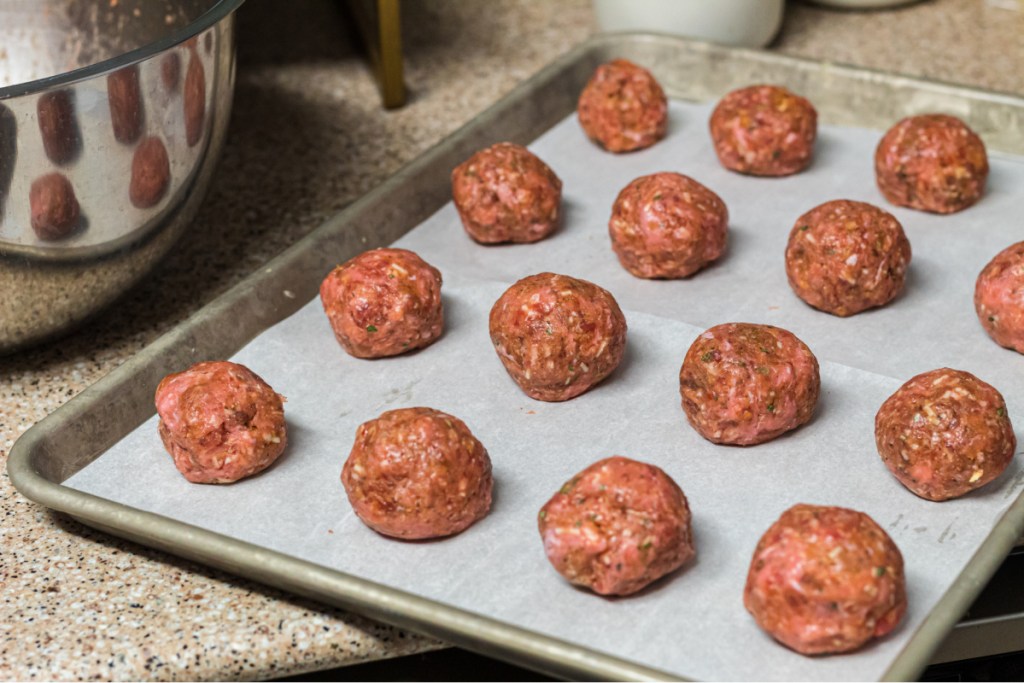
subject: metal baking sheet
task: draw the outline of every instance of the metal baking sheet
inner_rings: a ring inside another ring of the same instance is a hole
[[[809,96],[821,112],[823,122],[884,128],[901,115],[940,106],[965,118],[985,137],[990,149],[1019,154],[1022,103],[1019,99],[826,65],[651,36],[611,36],[593,40],[554,64],[450,139],[440,145],[262,271],[75,400],[25,435],[12,452],[10,470],[15,483],[27,495],[113,532],[351,608],[473,648],[564,676],[626,678],[658,676],[660,672],[650,666],[657,658],[634,663],[632,653],[580,646],[574,633],[560,639],[545,635],[543,626],[524,620],[521,629],[474,613],[474,604],[465,604],[459,609],[369,582],[273,550],[273,543],[254,537],[247,543],[71,489],[59,484],[152,414],[151,393],[161,375],[199,359],[232,355],[254,335],[291,313],[314,295],[322,274],[334,263],[375,244],[387,243],[427,218],[447,201],[447,175],[451,167],[478,147],[503,138],[527,143],[571,112],[578,92],[595,65],[614,56],[626,56],[650,67],[674,97],[699,101],[713,99],[732,87],[758,81],[782,82]],[[800,661],[823,662],[808,678],[865,677],[854,662],[880,657],[885,663],[872,669],[870,676],[901,678],[915,675],[1013,543],[1021,529],[1024,506],[1010,495],[989,511],[1002,515],[997,523],[978,526],[989,535],[972,540],[971,551],[956,559],[955,582],[927,598],[936,587],[923,578],[931,569],[909,569],[913,602],[907,624],[893,637],[859,655],[805,661],[764,639],[770,656],[793,657]],[[900,382],[854,368],[876,369],[839,345],[824,350],[815,344],[828,336],[823,331],[800,332],[822,359],[840,362],[826,365],[826,383],[848,372],[863,386],[882,381],[876,392],[883,396]],[[693,668],[671,667],[670,676],[743,677],[741,672],[706,667],[715,661],[715,652],[706,650]],[[642,320],[637,337],[645,340],[645,331],[674,322],[635,312],[643,301],[619,295],[630,319]],[[776,311],[738,309],[751,318],[796,327],[786,315],[800,315],[800,309],[786,311],[784,295]],[[955,507],[1015,490],[1013,476],[1002,481],[1000,492],[941,506],[944,514],[954,514]],[[658,590],[635,601],[620,601],[611,607],[625,611],[638,608],[646,600],[663,599]],[[910,558],[907,544],[915,545],[909,524],[905,539],[898,528],[902,522],[893,519],[892,531]],[[871,391],[852,392],[846,404],[879,402]],[[698,328],[680,328],[678,359]],[[695,309],[688,321],[702,326],[718,321]],[[571,592],[583,610],[601,599]],[[729,611],[741,627],[752,627],[739,606]],[[826,428],[827,413],[808,428],[805,436]],[[714,534],[706,533],[710,555],[706,571],[714,564]],[[445,269],[443,254],[423,254]],[[574,273],[597,280],[619,294],[614,286],[578,269]],[[686,573],[671,582],[672,590],[686,583]],[[737,451],[733,458],[756,455],[756,450]],[[952,365],[973,369],[958,355]],[[477,289],[455,285],[454,291],[459,294]],[[843,502],[857,508],[858,494]],[[223,325],[226,315],[242,324]],[[844,477],[843,468],[833,466],[830,471]],[[715,181],[693,173],[716,189]],[[554,158],[548,158],[559,173],[564,173]],[[766,475],[758,470],[753,479],[760,482]],[[753,676],[764,675],[765,668],[754,668]],[[709,531],[714,528],[714,518],[705,519]],[[683,473],[678,477],[693,497]],[[738,200],[725,196],[734,211]],[[911,505],[931,506],[910,497]],[[743,637],[764,638],[754,630]],[[732,496],[750,502],[738,490]],[[532,518],[523,527],[532,534]],[[577,205],[569,204],[569,221]],[[914,558],[928,554],[915,548]],[[766,528],[778,511],[763,521]],[[913,288],[904,299],[912,303]],[[627,164],[643,157],[630,155]],[[836,151],[824,145],[826,156]],[[579,468],[567,468],[563,478]],[[114,410],[105,409],[111,402],[118,404]],[[502,271],[487,270],[491,278]],[[1012,415],[1015,399],[1009,394]],[[619,161],[602,157],[605,164]],[[838,380],[834,387],[849,386]],[[252,315],[238,316],[240,309]],[[800,472],[788,473],[797,480]],[[884,470],[878,480],[886,482]]]
[[[153,417],[65,483],[77,490],[189,523],[590,648],[702,679],[877,679],[953,581],[1024,483],[1016,461],[996,484],[970,497],[939,505],[914,497],[888,474],[874,450],[873,416],[878,406],[910,375],[948,361],[938,351],[974,342],[975,357],[948,360],[996,381],[1013,407],[1024,404],[1024,381],[1014,381],[1011,370],[1020,357],[989,342],[974,316],[968,281],[942,275],[948,264],[964,263],[975,274],[1006,238],[1006,230],[986,229],[996,216],[1014,212],[1013,195],[999,189],[1024,184],[1024,162],[996,158],[984,205],[953,218],[901,211],[918,255],[908,293],[883,309],[844,320],[809,309],[790,293],[783,274],[782,251],[794,218],[825,197],[876,198],[870,162],[878,131],[823,125],[815,167],[797,176],[772,181],[728,173],[715,160],[705,126],[711,105],[672,102],[668,139],[643,152],[613,158],[587,142],[572,114],[532,143],[533,151],[554,165],[564,183],[565,220],[558,234],[537,244],[487,248],[468,240],[450,203],[398,241],[440,267],[446,278],[447,330],[441,341],[415,354],[374,362],[350,358],[339,349],[317,299],[234,355],[289,398],[286,410],[293,437],[291,456],[264,476],[229,487],[198,487],[183,480],[164,452]],[[751,551],[770,522],[795,502],[829,503],[865,510],[888,529],[906,555],[911,608],[900,632],[850,657],[805,658],[784,649],[758,631],[739,599]],[[694,566],[629,600],[602,600],[571,588],[547,567],[535,527],[536,510],[565,480],[594,460],[619,453],[655,463],[670,473],[689,495],[695,513],[698,559]],[[390,407],[436,406],[466,420],[494,458],[498,504],[484,522],[455,538],[428,544],[399,544],[372,533],[353,516],[337,477],[358,425]],[[771,321],[804,336],[823,360],[823,396],[816,421],[795,433],[756,448],[736,449],[711,445],[686,425],[679,403],[677,372],[687,345],[708,325],[733,320]],[[585,396],[556,406],[529,400],[511,383],[490,346],[486,324],[489,308],[511,281],[544,269],[583,275],[609,288],[624,306],[630,326],[627,361],[611,379]],[[730,251],[717,265],[688,280],[650,281],[634,278],[621,268],[609,247],[605,226],[611,197],[637,175],[668,168],[686,170],[718,190],[732,210]],[[886,367],[889,375],[857,369],[847,348],[868,352],[862,365]],[[720,643],[747,642],[747,657],[736,658]],[[960,304],[939,320],[928,311],[946,301]],[[621,622],[659,627],[627,630],[615,628]],[[133,471],[133,487],[122,486],[125,471]]]

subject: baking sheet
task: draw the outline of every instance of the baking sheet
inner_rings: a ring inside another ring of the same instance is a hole
[[[937,504],[915,498],[889,475],[874,451],[873,418],[878,406],[907,376],[944,364],[971,370],[1004,391],[1012,417],[1018,416],[1022,387],[1010,370],[1021,358],[992,344],[976,322],[970,300],[975,275],[990,257],[1015,239],[995,218],[1012,225],[1010,188],[1024,182],[1024,164],[995,157],[989,195],[981,205],[949,218],[897,211],[915,250],[908,293],[888,308],[842,320],[809,309],[793,296],[785,282],[782,255],[788,230],[799,214],[826,199],[842,197],[878,202],[869,161],[879,132],[823,127],[814,168],[791,179],[756,179],[729,174],[717,166],[706,133],[707,106],[672,103],[670,137],[652,149],[626,156],[609,156],[586,143],[571,116],[531,146],[564,180],[566,221],[559,233],[538,245],[481,248],[466,239],[450,204],[399,242],[443,269],[447,332],[434,346],[409,356],[369,362],[350,358],[337,347],[317,300],[259,337],[236,356],[288,397],[290,447],[280,462],[263,475],[226,487],[202,487],[185,483],[164,453],[152,419],[66,482],[66,486],[157,513],[654,667],[697,678],[878,679],[967,562],[1024,483],[1019,461],[995,485],[959,500]],[[782,511],[798,501],[843,505],[867,511],[891,533],[906,557],[910,607],[905,623],[891,636],[853,655],[804,659],[762,634],[741,606],[742,581],[757,538]],[[632,598],[608,600],[568,586],[547,564],[535,526],[536,511],[564,480],[592,461],[617,453],[660,465],[681,484],[693,507],[698,558],[681,571]],[[430,405],[462,417],[489,449],[496,470],[495,506],[490,516],[456,538],[426,543],[398,543],[372,533],[352,515],[338,478],[357,426],[388,408]],[[679,404],[677,372],[686,348],[705,326],[730,320],[769,322],[789,328],[808,343],[822,362],[823,392],[816,418],[808,426],[775,441],[750,449],[713,446],[688,427]],[[565,404],[546,404],[527,399],[508,378],[489,343],[486,322],[489,307],[511,281],[545,268],[584,277],[611,289],[625,310],[630,327],[626,360],[600,388]],[[647,282],[623,272],[607,244],[606,223],[614,195],[634,176],[660,170],[680,170],[699,179],[724,197],[732,215],[730,251],[721,263],[685,282]]]

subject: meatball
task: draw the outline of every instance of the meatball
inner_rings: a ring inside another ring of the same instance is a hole
[[[580,125],[588,137],[608,151],[617,153],[638,150],[651,146],[664,137],[667,129],[668,113],[667,99],[661,86],[649,71],[624,59],[617,59],[598,67],[580,95],[577,111]]]
[[[721,164],[727,169],[741,173],[759,176],[786,176],[802,171],[810,164],[817,131],[817,112],[808,100],[781,87],[770,85],[754,85],[730,92],[718,104],[712,114],[709,124],[714,147]]]
[[[660,468],[620,456],[614,456],[594,463],[569,480],[542,508],[538,517],[538,525],[547,557],[556,570],[572,583],[584,586],[601,595],[630,595],[679,568],[695,555],[691,524],[691,515],[685,495],[678,485]]]
[[[987,484],[1004,472],[1014,456],[1016,439],[1003,397],[995,388],[965,371],[942,368],[914,376],[883,403],[875,418],[875,433],[877,449],[883,461],[896,478],[913,493],[928,500],[941,501],[961,496]]]
[[[680,371],[680,387],[683,409],[692,427],[705,438],[715,443],[747,446],[767,442],[810,421],[820,392],[819,366],[816,357],[804,343],[789,331],[768,325],[741,323],[726,323],[708,329],[695,340],[687,352]]]
[[[80,137],[76,117],[72,91],[64,89],[41,95],[37,102],[37,117],[45,154],[54,164],[64,164],[73,160],[80,151]]]
[[[880,141],[875,154],[875,168],[878,187],[887,200],[896,205],[941,214],[956,212],[976,203],[983,194],[989,168],[986,150],[982,141],[969,127],[956,117],[940,114],[929,114],[905,118],[892,127]]]
[[[107,78],[107,87],[108,103],[114,136],[117,141],[126,144],[134,143],[142,133],[143,123],[143,104],[139,81],[138,65],[132,65],[111,73]]]
[[[139,143],[133,156],[129,189],[129,197],[132,204],[141,209],[151,208],[160,202],[167,190],[170,180],[170,167],[168,154],[165,146],[161,139],[151,135]]]
[[[440,272],[411,251],[392,248],[382,248],[366,252],[335,268],[323,281],[320,287],[321,301],[336,338],[345,351],[358,358],[377,358],[395,355],[430,345],[441,336],[443,330],[442,277]]]
[[[79,224],[80,207],[70,180],[61,173],[51,173],[34,180],[30,188],[30,203],[31,225],[39,239],[49,241],[63,239],[72,233]]]
[[[908,265],[911,259],[911,248],[900,223],[891,214],[867,203],[845,200],[835,200],[824,203],[801,216],[791,230],[785,256],[787,276],[791,287],[798,297],[814,308],[843,317],[886,304],[903,290]]]
[[[159,433],[166,449],[173,457],[176,467],[188,481],[195,483],[230,483],[261,472],[275,462],[285,449],[287,441],[282,398],[261,378],[245,366],[225,361],[200,362],[185,371],[165,376],[156,390],[155,401],[159,418]]]
[[[540,159],[524,147],[510,143],[500,143],[478,152],[452,171],[452,190],[454,202],[466,231],[474,240],[486,244],[509,242],[526,243],[538,241],[552,233],[558,225],[560,209],[562,183],[552,170]]]
[[[490,336],[499,357],[510,376],[529,397],[544,401],[564,401],[578,396],[603,380],[618,366],[624,354],[627,326],[625,318],[612,294],[593,283],[567,276],[546,272],[521,279],[504,292],[491,309],[489,320]]]
[[[1024,354],[1024,242],[1019,242],[1002,251],[988,263],[979,275],[976,284],[974,299],[977,315],[984,329],[1000,345]]]
[[[492,500],[492,467],[487,451],[461,420],[432,408],[416,407],[389,411],[359,426],[353,447],[343,469],[341,479],[354,512],[367,526],[384,535],[410,540],[441,537],[459,533],[487,514]]]
[[[722,255],[726,247],[728,215],[727,207],[717,194],[691,178],[677,173],[664,172],[637,178],[620,192],[613,206],[609,229],[613,249],[624,268],[637,277],[648,278],[681,278],[690,276]]]
[[[846,508],[798,504],[785,512],[762,536],[753,555],[744,592],[744,604],[761,628],[787,647],[806,655],[846,652],[857,649],[873,638],[884,636],[895,628],[906,611],[907,601],[903,560],[899,549],[883,529],[866,514]]]

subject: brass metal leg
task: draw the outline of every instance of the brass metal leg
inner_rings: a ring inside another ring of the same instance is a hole
[[[383,106],[387,108],[396,108],[404,105],[406,98],[406,91],[403,78],[403,64],[400,13],[400,0],[349,0],[348,4],[372,63],[381,93]]]

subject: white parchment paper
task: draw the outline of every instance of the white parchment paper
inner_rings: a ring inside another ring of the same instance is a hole
[[[644,152],[611,156],[587,143],[572,116],[531,145],[564,181],[566,219],[558,234],[536,245],[482,247],[468,240],[449,204],[397,244],[415,250],[445,273],[446,333],[437,343],[415,354],[374,361],[352,359],[337,346],[317,300],[260,336],[232,359],[252,368],[285,396],[290,445],[281,460],[264,474],[226,487],[186,483],[162,449],[153,418],[65,483],[74,488],[160,514],[676,674],[707,679],[839,680],[879,678],[951,584],[1024,484],[1019,457],[1000,480],[964,498],[939,504],[918,499],[890,476],[874,449],[873,416],[884,399],[913,374],[945,365],[972,371],[1001,390],[1019,427],[1024,416],[1024,358],[991,343],[975,318],[971,300],[975,275],[997,251],[1022,238],[1017,210],[1024,181],[1022,161],[994,155],[989,192],[981,204],[953,217],[934,216],[887,207],[874,187],[871,159],[879,131],[823,127],[812,169],[789,179],[758,179],[731,174],[718,167],[705,129],[709,107],[673,102],[669,139]],[[783,510],[798,502],[849,506],[869,513],[891,534],[906,558],[910,609],[898,631],[852,655],[806,658],[787,650],[760,631],[741,605],[745,576],[756,541]],[[536,527],[536,511],[571,475],[596,460],[616,453],[659,465],[683,487],[693,508],[697,558],[682,570],[627,599],[606,599],[569,586],[547,563]],[[497,483],[491,515],[455,538],[423,543],[396,542],[371,532],[353,515],[338,478],[358,425],[393,407],[432,406],[461,417],[490,451]],[[680,406],[678,371],[687,347],[704,328],[725,321],[767,322],[788,328],[808,343],[822,364],[822,395],[812,423],[770,443],[747,449],[710,445],[688,426]],[[541,403],[525,397],[505,373],[487,337],[489,307],[512,281],[544,269],[583,277],[610,289],[626,312],[629,328],[626,356],[619,369],[597,389],[567,403]],[[788,232],[799,214],[832,197],[858,199],[885,206],[903,222],[914,251],[907,293],[885,308],[843,320],[811,309],[793,295],[785,280],[783,253]],[[606,223],[615,194],[636,175],[671,169],[692,175],[722,195],[731,213],[729,252],[720,263],[686,281],[642,281],[621,270],[608,242]]]

